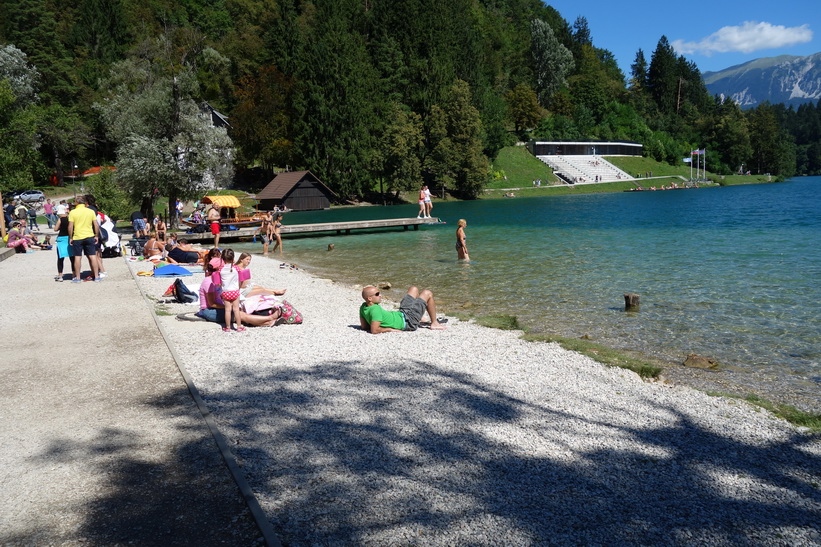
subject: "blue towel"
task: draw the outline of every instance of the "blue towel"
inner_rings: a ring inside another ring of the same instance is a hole
[[[189,276],[193,275],[192,272],[185,268],[178,265],[171,264],[154,269],[154,277],[164,277],[185,276]]]

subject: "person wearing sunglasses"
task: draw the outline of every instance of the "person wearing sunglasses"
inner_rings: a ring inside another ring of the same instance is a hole
[[[446,327],[440,323],[436,316],[436,308],[433,293],[426,289],[420,292],[417,287],[411,285],[406,295],[402,298],[398,312],[385,310],[381,306],[382,299],[380,291],[374,286],[370,285],[363,288],[362,293],[363,303],[360,307],[359,314],[361,328],[373,334],[378,334],[386,332],[413,331],[417,330],[426,311],[430,318],[430,329],[443,331]]]

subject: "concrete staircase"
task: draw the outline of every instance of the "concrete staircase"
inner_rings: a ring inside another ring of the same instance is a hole
[[[597,155],[550,155],[536,157],[551,167],[557,175],[561,174],[560,178],[578,184],[591,184],[624,180],[633,180],[632,176]]]

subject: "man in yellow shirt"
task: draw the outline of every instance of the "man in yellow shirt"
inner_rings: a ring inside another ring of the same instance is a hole
[[[96,244],[100,236],[99,225],[95,212],[86,207],[86,201],[84,196],[77,196],[75,202],[77,206],[68,214],[68,222],[69,240],[72,245],[74,254],[73,261],[73,283],[81,283],[80,273],[83,253],[87,256],[95,283],[103,280],[99,275],[96,257]]]

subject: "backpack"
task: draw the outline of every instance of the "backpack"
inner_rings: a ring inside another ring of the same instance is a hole
[[[199,296],[188,288],[182,281],[182,280],[178,278],[174,282],[172,290],[172,293],[176,302],[183,303],[192,303],[199,300]]]

